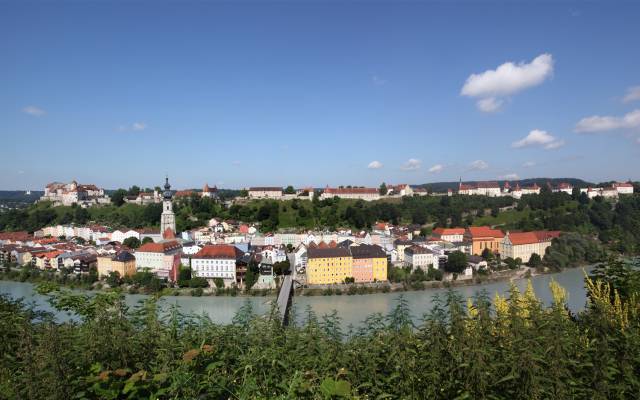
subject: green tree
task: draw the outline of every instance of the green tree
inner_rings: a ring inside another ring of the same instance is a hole
[[[467,257],[465,253],[458,251],[454,251],[456,252],[449,253],[447,261],[445,265],[445,271],[453,273],[462,273],[467,267]]]
[[[127,191],[123,189],[117,189],[111,196],[111,201],[115,206],[119,207],[123,205],[125,201],[124,200],[125,196],[127,195]]]
[[[482,258],[486,261],[490,261],[493,260],[494,256],[493,252],[488,248],[485,248],[482,252],[481,254]]]
[[[139,239],[135,237],[129,237],[125,239],[124,240],[122,244],[132,249],[136,249],[139,248],[141,244]]]
[[[382,197],[383,196],[387,195],[388,190],[387,186],[384,182],[380,185],[379,189],[379,193]]]
[[[285,194],[294,194],[296,193],[294,188],[292,188],[294,187],[290,185],[286,187],[284,191]]]
[[[542,258],[536,253],[532,253],[528,262],[528,266],[531,267],[535,268],[541,265],[542,263]]]

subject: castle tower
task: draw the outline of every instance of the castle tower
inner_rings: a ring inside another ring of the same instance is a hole
[[[163,200],[163,211],[161,215],[161,222],[160,231],[163,236],[168,228],[174,233],[176,232],[175,217],[172,208],[172,197],[171,186],[168,181],[168,177],[167,176],[164,187]]]

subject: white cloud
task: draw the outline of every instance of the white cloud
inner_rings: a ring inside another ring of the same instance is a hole
[[[132,130],[136,131],[140,131],[145,130],[147,126],[145,123],[141,122],[134,122],[132,125]]]
[[[369,163],[367,167],[369,169],[379,169],[383,167],[383,165],[381,162],[377,161],[373,161]]]
[[[633,101],[640,100],[640,86],[635,86],[633,87],[629,87],[625,96],[622,101],[625,103],[628,103]]]
[[[434,165],[428,169],[428,172],[431,173],[439,173],[443,171],[444,167],[444,166],[440,164],[436,164]]]
[[[499,111],[503,104],[503,100],[493,97],[490,97],[479,100],[477,103],[478,110],[489,113]]]
[[[528,161],[524,162],[522,166],[525,168],[530,168],[536,165],[536,163],[532,161]]]
[[[25,113],[36,117],[39,117],[47,113],[42,109],[38,107],[31,105],[26,107],[25,107],[21,110]]]
[[[461,91],[461,95],[469,97],[481,98],[477,103],[478,108],[484,112],[494,112],[498,110],[503,102],[500,97],[510,96],[525,89],[539,85],[553,74],[554,61],[552,55],[546,53],[538,56],[529,63],[521,62],[520,63],[506,62],[499,66],[494,70],[488,70],[479,74],[473,74],[468,77]]]
[[[421,168],[421,164],[422,164],[421,160],[411,158],[400,167],[402,168],[400,169],[409,171],[412,170],[417,170]]]
[[[640,128],[640,109],[635,110],[630,112],[621,117],[611,116],[602,116],[596,115],[588,117],[582,119],[576,124],[575,131],[579,133],[590,133],[603,132],[622,129],[629,129]]]
[[[386,84],[387,82],[387,80],[383,79],[383,78],[377,75],[373,75],[371,78],[373,84],[376,85],[381,86]]]
[[[511,173],[500,176],[499,175],[499,179],[504,180],[519,180],[520,178],[518,174],[516,173]]]
[[[147,127],[146,123],[142,122],[133,122],[132,124],[128,125],[119,125],[117,129],[117,130],[121,132],[132,131],[142,131],[146,129]]]
[[[470,169],[473,170],[485,170],[489,168],[489,167],[488,163],[482,160],[476,160],[471,163],[470,164]]]
[[[564,141],[558,139],[552,135],[547,132],[542,130],[534,129],[524,138],[511,144],[513,148],[518,148],[536,146],[541,146],[547,149],[555,149],[564,145]]]

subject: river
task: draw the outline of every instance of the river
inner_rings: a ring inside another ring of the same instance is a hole
[[[399,297],[403,295],[407,301],[415,322],[419,322],[421,316],[432,308],[434,295],[443,295],[448,289],[428,289],[420,291],[414,291],[399,293],[380,293],[363,295],[305,296],[294,297],[294,305],[299,318],[308,305],[319,317],[336,310],[343,321],[343,326],[353,325],[358,327],[368,315],[375,313],[388,314],[395,306]],[[238,309],[248,301],[252,303],[254,311],[259,314],[267,312],[274,297],[230,297],[226,296],[214,297],[166,296],[161,299],[162,308],[166,309],[169,305],[176,304],[184,314],[206,314],[215,322],[223,324],[230,322]],[[531,280],[537,296],[546,304],[550,304],[551,296],[549,284],[552,278],[568,291],[568,307],[576,312],[584,308],[586,301],[583,268],[571,268],[558,273],[535,276]],[[0,293],[7,294],[13,298],[22,298],[27,302],[33,302],[38,309],[56,312],[57,319],[63,321],[72,317],[67,313],[57,312],[48,304],[46,297],[35,292],[32,284],[8,281],[0,281]],[[473,296],[484,289],[492,299],[496,292],[505,295],[511,285],[508,281],[477,285],[456,287],[452,289],[465,298]],[[126,295],[127,304],[133,307],[146,297],[145,295]],[[523,292],[527,284],[526,279],[516,280],[517,285]]]

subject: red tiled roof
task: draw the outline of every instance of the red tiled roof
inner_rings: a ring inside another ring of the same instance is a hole
[[[616,183],[618,182],[612,184],[613,187],[633,187],[633,184],[629,183]]]
[[[230,259],[236,259],[236,247],[229,245],[206,245],[197,253],[192,258],[207,258]]]
[[[183,191],[178,191],[175,193],[175,197],[188,197],[195,193],[193,190],[181,190]]]
[[[517,232],[509,233],[509,238],[510,242],[514,245],[521,245],[537,243],[541,242],[548,241],[559,236],[561,232],[557,231],[532,231],[530,232]]]
[[[172,239],[176,239],[176,238],[175,234],[171,228],[167,228],[163,233],[163,239],[167,240]]]
[[[0,240],[24,241],[27,241],[32,239],[31,235],[27,234],[29,233],[25,231],[20,231],[16,232],[0,232]]]
[[[479,227],[471,227],[467,228],[467,231],[472,238],[488,237],[499,238],[503,238],[504,234],[501,230],[497,229],[493,229],[487,226],[481,226]]]
[[[168,241],[166,242],[156,243],[150,242],[143,245],[137,249],[137,252],[144,252],[163,253],[177,248],[181,246],[177,241]]]
[[[250,187],[248,191],[269,191],[282,192],[282,188],[280,187]]]

